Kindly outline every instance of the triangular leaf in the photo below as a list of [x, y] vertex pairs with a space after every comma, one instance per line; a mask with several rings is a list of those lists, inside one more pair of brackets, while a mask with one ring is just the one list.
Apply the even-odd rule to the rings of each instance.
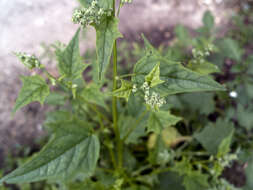
[[149, 55], [152, 54], [160, 55], [160, 52], [153, 47], [152, 45], [147, 39], [144, 35], [145, 34], [140, 35], [142, 36], [144, 42], [146, 53], [147, 54]]
[[222, 142], [224, 138], [229, 137], [234, 130], [233, 125], [232, 123], [221, 120], [218, 120], [216, 124], [216, 125], [213, 126], [213, 125], [205, 127], [200, 133], [194, 134], [194, 138], [196, 138], [209, 153], [213, 154], [217, 154], [218, 152], [219, 147]]
[[164, 82], [165, 81], [160, 80], [160, 63], [157, 63], [156, 65], [146, 77], [145, 75], [145, 81], [148, 82], [149, 86], [152, 87], [153, 87], [160, 84]]
[[232, 140], [234, 132], [234, 130], [232, 130], [230, 134], [222, 140], [218, 148], [218, 151], [217, 156], [220, 157], [224, 156], [225, 155], [230, 152], [230, 147]]
[[89, 134], [89, 130], [85, 127], [86, 123], [75, 119], [75, 120], [68, 121], [60, 123], [53, 124], [49, 125], [54, 133], [54, 138], [36, 155], [30, 160], [22, 166], [1, 179], [0, 183], [25, 183], [38, 181], [46, 179], [55, 180], [63, 179], [64, 180], [71, 179], [69, 178], [81, 170], [87, 178], [92, 174], [96, 166], [97, 161], [99, 156], [99, 141], [97, 137]]
[[97, 58], [99, 74], [99, 78], [101, 79], [110, 61], [111, 56], [113, 48], [114, 41], [118, 38], [122, 36], [118, 29], [118, 19], [114, 18], [106, 18], [108, 19], [104, 19], [97, 27], [96, 25], [96, 46]]
[[37, 76], [30, 76], [24, 77], [26, 76], [21, 77], [21, 79], [23, 83], [23, 85], [20, 92], [15, 104], [14, 110], [13, 111], [14, 113], [19, 109], [24, 106], [34, 101], [38, 101], [42, 104], [43, 104], [46, 98], [50, 93], [50, 90], [45, 80], [41, 77], [36, 75]]
[[68, 79], [72, 81], [77, 78], [80, 78], [83, 71], [88, 65], [83, 63], [82, 58], [80, 55], [79, 42], [79, 37], [80, 29], [78, 29], [76, 33], [68, 45], [63, 51], [59, 53], [58, 57], [59, 65], [58, 63], [59, 70], [61, 75]]

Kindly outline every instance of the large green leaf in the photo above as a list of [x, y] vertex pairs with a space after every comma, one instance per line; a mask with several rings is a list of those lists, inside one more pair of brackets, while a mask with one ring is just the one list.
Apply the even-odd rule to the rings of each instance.
[[23, 83], [23, 85], [20, 92], [15, 104], [14, 110], [13, 111], [14, 113], [19, 109], [24, 106], [34, 101], [38, 101], [42, 104], [43, 104], [46, 98], [50, 93], [50, 90], [45, 80], [41, 77], [36, 75], [37, 76], [30, 76], [24, 77], [26, 76], [21, 77], [21, 79]]
[[118, 29], [118, 19], [114, 18], [105, 18], [99, 25], [95, 27], [96, 29], [96, 45], [97, 59], [99, 71], [99, 78], [101, 79], [110, 61], [111, 56], [113, 48], [114, 41], [118, 38], [122, 36]]
[[88, 124], [82, 121], [75, 119], [69, 121], [65, 121], [54, 123], [56, 124], [51, 123], [50, 127], [54, 135], [51, 141], [36, 155], [30, 160], [22, 166], [9, 174], [0, 180], [0, 183], [20, 183], [33, 182], [46, 179], [55, 180], [65, 180], [69, 179], [75, 174], [79, 172], [83, 172], [86, 177], [90, 176], [95, 169], [96, 165], [99, 155], [99, 151], [100, 147], [98, 138], [94, 135], [90, 135], [90, 130], [87, 128]]
[[152, 132], [159, 133], [165, 128], [174, 125], [182, 119], [182, 118], [175, 116], [166, 111], [160, 111], [158, 112], [152, 112], [149, 117], [147, 127], [148, 132]]
[[80, 55], [79, 42], [79, 37], [80, 29], [78, 29], [76, 33], [68, 45], [63, 51], [59, 53], [58, 57], [59, 65], [58, 63], [59, 70], [61, 75], [68, 79], [72, 81], [77, 78], [80, 78], [83, 71], [88, 65], [83, 63], [82, 58]]
[[[194, 138], [196, 138], [209, 153], [214, 154], [218, 153], [219, 148], [221, 152], [221, 150], [227, 151], [227, 147], [228, 147], [227, 143], [230, 142], [231, 142], [232, 135], [234, 131], [234, 128], [232, 123], [219, 119], [215, 125], [211, 125], [204, 128], [200, 133], [194, 134]], [[224, 139], [226, 139], [227, 140], [223, 142]], [[223, 145], [220, 144], [223, 143]]]
[[147, 55], [138, 61], [134, 68], [134, 73], [137, 75], [132, 78], [133, 82], [141, 86], [145, 80], [145, 76], [148, 75], [158, 62], [160, 62], [160, 78], [164, 83], [160, 84], [153, 88], [157, 92], [162, 96], [186, 92], [207, 91], [226, 90], [223, 86], [216, 82], [211, 78], [192, 71], [184, 67], [180, 64], [176, 62], [171, 62], [159, 56], [155, 55]]

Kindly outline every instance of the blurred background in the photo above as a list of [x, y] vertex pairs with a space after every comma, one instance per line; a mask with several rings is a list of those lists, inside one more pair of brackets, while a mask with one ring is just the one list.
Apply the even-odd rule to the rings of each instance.
[[[14, 103], [21, 86], [20, 75], [30, 74], [12, 53], [21, 51], [37, 55], [49, 69], [51, 73], [56, 72], [56, 65], [53, 59], [53, 47], [59, 41], [66, 44], [71, 38], [78, 27], [71, 22], [72, 11], [79, 6], [78, 0], [64, 0], [58, 1], [46, 0], [42, 1], [32, 0], [0, 0], [0, 6], [1, 9], [0, 14], [0, 171], [7, 172], [17, 166], [18, 162], [14, 158], [23, 158], [39, 150], [40, 146], [43, 142], [45, 136], [43, 128], [44, 111], [50, 109], [45, 106], [41, 107], [38, 103], [34, 103], [24, 108], [13, 116], [11, 114]], [[210, 11], [213, 16], [215, 27], [213, 30], [216, 39], [221, 38], [228, 37], [234, 40], [232, 43], [225, 44], [231, 47], [237, 53], [237, 48], [246, 53], [252, 54], [253, 48], [253, 42], [249, 41], [252, 36], [252, 6], [253, 2], [250, 0], [133, 0], [133, 3], [125, 6], [120, 13], [120, 31], [125, 37], [124, 41], [120, 40], [119, 60], [125, 63], [133, 60], [128, 58], [133, 55], [137, 57], [141, 52], [140, 34], [143, 33], [156, 47], [161, 48], [173, 45], [178, 38], [184, 38], [184, 35], [196, 36], [197, 32], [203, 25], [203, 17], [206, 11]], [[83, 31], [81, 42], [81, 48], [82, 54], [90, 59], [93, 58], [95, 43], [95, 30], [88, 28]], [[235, 63], [242, 63], [243, 52], [235, 57], [229, 57], [218, 64], [222, 70], [224, 64], [228, 66]], [[226, 75], [218, 77], [219, 81], [224, 83], [231, 77], [229, 71], [221, 70], [228, 73]], [[179, 25], [184, 26], [182, 31], [178, 27]], [[131, 53], [125, 52], [124, 48], [127, 48]], [[129, 68], [135, 63], [131, 62]], [[232, 84], [231, 91], [235, 88]], [[249, 121], [250, 127], [253, 121]], [[246, 112], [250, 115], [253, 112]]]

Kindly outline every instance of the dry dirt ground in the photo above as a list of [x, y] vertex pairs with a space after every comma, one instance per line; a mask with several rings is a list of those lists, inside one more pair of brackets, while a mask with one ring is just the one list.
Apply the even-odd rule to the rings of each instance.
[[[78, 6], [77, 0], [63, 0], [59, 1], [45, 0], [41, 1], [33, 0], [0, 0], [0, 6], [1, 10], [0, 15], [0, 158], [2, 153], [12, 150], [21, 145], [29, 144], [43, 134], [42, 125], [44, 111], [46, 108], [41, 107], [36, 103], [19, 111], [12, 118], [11, 113], [15, 99], [21, 86], [20, 75], [29, 74], [11, 53], [14, 51], [23, 51], [40, 55], [42, 52], [40, 42], [51, 43], [57, 40], [67, 43], [74, 33], [77, 27], [71, 23], [71, 16], [73, 9]], [[122, 9], [120, 27], [121, 32], [126, 36], [153, 29], [162, 30], [172, 27], [180, 23], [185, 25], [191, 28], [195, 28], [201, 25], [201, 19], [205, 10], [210, 9], [216, 17], [216, 23], [221, 25], [226, 23], [227, 19], [231, 14], [231, 9], [225, 8], [223, 0], [133, 0], [133, 3], [128, 5]], [[87, 39], [82, 42], [82, 51], [88, 48], [94, 48], [95, 38], [95, 34], [93, 30], [89, 29], [87, 35]]]

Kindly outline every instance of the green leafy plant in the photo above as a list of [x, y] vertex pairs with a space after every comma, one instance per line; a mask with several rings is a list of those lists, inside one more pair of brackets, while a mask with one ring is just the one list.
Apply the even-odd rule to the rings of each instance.
[[[217, 63], [212, 56], [223, 59], [228, 58], [238, 61], [242, 58], [243, 50], [232, 40], [227, 38], [217, 44], [213, 35], [214, 25], [214, 20], [210, 12], [206, 13], [203, 19], [203, 26], [197, 30], [199, 37], [191, 38], [187, 30], [182, 26], [178, 26], [175, 31], [177, 39], [173, 47], [169, 47], [164, 53], [154, 48], [143, 35], [144, 50], [138, 50], [142, 56], [135, 64], [131, 73], [118, 74], [117, 45], [117, 39], [123, 37], [118, 29], [120, 9], [129, 1], [121, 0], [117, 8], [114, 0], [80, 0], [82, 8], [75, 10], [72, 21], [83, 28], [89, 25], [94, 27], [96, 31], [96, 60], [88, 64], [80, 54], [79, 45], [79, 28], [67, 46], [55, 46], [55, 54], [58, 64], [59, 76], [52, 76], [45, 67], [36, 56], [23, 53], [15, 53], [21, 62], [30, 70], [38, 70], [41, 75], [25, 76], [21, 77], [23, 85], [14, 107], [13, 113], [28, 104], [35, 101], [52, 106], [56, 106], [55, 111], [48, 113], [44, 124], [51, 138], [41, 151], [32, 157], [17, 169], [2, 178], [0, 184], [17, 184], [28, 183], [45, 180], [52, 185], [52, 189], [60, 188], [64, 189], [135, 190], [163, 189], [184, 190], [204, 190], [237, 189], [220, 177], [225, 167], [230, 166], [233, 160], [238, 159], [239, 151], [230, 151], [234, 136], [239, 134], [230, 118], [221, 116], [216, 122], [210, 122], [206, 116], [214, 112], [216, 108], [212, 91], [216, 91], [221, 102], [226, 100], [225, 87], [214, 80], [212, 73], [221, 73]], [[252, 121], [243, 113], [238, 119], [244, 127], [250, 129]], [[92, 67], [92, 80], [84, 80], [83, 73]], [[245, 105], [237, 108], [250, 114], [252, 110]], [[186, 53], [190, 47], [192, 54]], [[113, 75], [106, 75], [109, 71]]]

